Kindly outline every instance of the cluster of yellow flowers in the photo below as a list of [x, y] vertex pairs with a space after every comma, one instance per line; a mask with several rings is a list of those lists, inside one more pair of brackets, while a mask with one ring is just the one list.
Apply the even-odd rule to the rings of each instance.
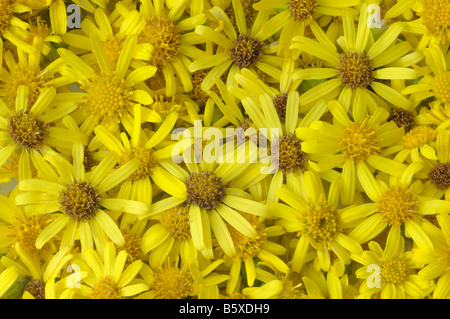
[[205, 299], [430, 298], [450, 298], [450, 0], [72, 0], [0, 0], [0, 182], [0, 298], [70, 299], [75, 298]]

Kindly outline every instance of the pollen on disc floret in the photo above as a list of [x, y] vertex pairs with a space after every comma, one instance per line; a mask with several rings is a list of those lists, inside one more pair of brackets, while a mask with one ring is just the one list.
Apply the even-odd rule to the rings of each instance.
[[450, 187], [450, 164], [446, 163], [438, 163], [429, 171], [428, 176], [430, 180], [438, 189], [443, 190], [444, 190]]
[[325, 242], [328, 240], [332, 240], [340, 230], [339, 222], [340, 223], [339, 217], [337, 209], [328, 204], [322, 195], [317, 202], [310, 203], [302, 218], [303, 228], [299, 235], [303, 235], [307, 236], [315, 243], [320, 243]]
[[48, 136], [49, 132], [48, 130], [51, 125], [46, 123], [42, 120], [36, 116], [29, 112], [22, 110], [12, 115], [9, 120], [9, 132], [11, 137], [13, 141], [22, 147], [29, 150], [32, 149], [38, 149], [42, 144], [45, 138]]
[[398, 258], [393, 258], [395, 259], [391, 259], [384, 261], [382, 267], [381, 271], [381, 275], [387, 283], [399, 284], [403, 283], [406, 279], [407, 275], [407, 268], [406, 261]]
[[407, 222], [413, 218], [418, 209], [419, 201], [407, 185], [399, 185], [395, 186], [392, 186], [384, 190], [380, 198], [375, 203], [376, 208], [381, 215], [384, 221], [389, 223], [393, 226], [398, 226]]
[[339, 145], [342, 151], [343, 157], [348, 160], [358, 161], [362, 161], [371, 155], [375, 154], [379, 152], [378, 142], [375, 130], [367, 124], [367, 119], [362, 122], [355, 122], [351, 123], [346, 127], [341, 136], [339, 140]]
[[370, 85], [373, 80], [373, 70], [372, 63], [369, 57], [363, 52], [343, 52], [339, 58], [340, 64], [337, 68], [342, 82], [347, 85], [352, 89], [360, 87], [364, 88]]
[[187, 201], [189, 204], [198, 206], [207, 209], [214, 209], [220, 201], [225, 195], [225, 187], [220, 177], [216, 176], [217, 175], [210, 171], [201, 171], [199, 172], [192, 172], [189, 177], [186, 183], [187, 189]]
[[432, 36], [436, 37], [439, 42], [443, 43], [447, 42], [450, 38], [450, 1], [446, 0], [425, 0], [423, 4], [423, 8], [421, 14], [422, 23], [426, 26], [428, 31]]
[[150, 63], [155, 66], [161, 67], [170, 62], [177, 56], [180, 50], [179, 44], [182, 31], [176, 26], [174, 21], [164, 16], [152, 16], [146, 19], [146, 24], [139, 36], [141, 42], [151, 44], [154, 49], [152, 53], [152, 57]]
[[235, 40], [233, 48], [231, 50], [231, 58], [236, 64], [239, 68], [248, 68], [254, 65], [259, 57], [263, 52], [263, 43], [256, 39], [249, 36], [245, 34], [240, 34], [236, 40]]
[[96, 210], [97, 210], [100, 197], [89, 181], [84, 182], [75, 182], [66, 186], [66, 188], [59, 193], [59, 201], [62, 211], [71, 218], [77, 221], [84, 221], [89, 220], [94, 217]]
[[289, 134], [282, 136], [279, 141], [278, 148], [278, 158], [279, 168], [284, 172], [290, 172], [299, 169], [303, 172], [306, 170], [307, 161], [308, 161], [306, 154], [302, 151], [301, 146], [302, 141], [296, 137], [294, 133], [289, 133]]
[[291, 11], [293, 17], [297, 20], [307, 20], [312, 18], [312, 15], [315, 11], [317, 4], [315, 0], [290, 0], [289, 3], [289, 7]]
[[120, 117], [126, 113], [126, 110], [130, 108], [132, 104], [131, 97], [133, 93], [131, 85], [125, 84], [125, 79], [117, 77], [113, 72], [110, 76], [103, 73], [80, 86], [86, 92], [85, 101], [83, 105], [88, 107], [86, 110], [89, 115], [101, 120], [108, 122], [120, 122]]

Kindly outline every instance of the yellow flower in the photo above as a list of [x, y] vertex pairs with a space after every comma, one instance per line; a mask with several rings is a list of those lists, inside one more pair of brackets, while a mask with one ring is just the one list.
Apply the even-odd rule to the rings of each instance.
[[149, 291], [142, 294], [136, 297], [142, 299], [182, 299], [196, 297], [200, 299], [211, 299], [219, 297], [219, 292], [218, 285], [229, 279], [229, 276], [217, 273], [214, 271], [223, 263], [223, 259], [217, 259], [201, 268], [196, 264], [188, 264], [181, 262], [179, 258], [170, 259], [170, 256], [158, 267], [152, 268], [146, 264], [144, 264], [140, 273], [144, 281], [149, 287]]
[[[242, 152], [233, 151], [224, 161], [216, 162], [217, 157], [224, 156], [220, 154], [212, 155], [210, 146], [215, 143], [209, 143], [201, 155], [201, 159], [193, 157], [198, 153], [194, 149], [200, 146], [189, 138], [180, 141], [180, 145], [187, 142], [189, 150], [183, 150], [185, 168], [170, 160], [166, 161], [163, 167], [155, 166], [151, 180], [168, 195], [159, 201], [158, 205], [154, 204], [148, 213], [142, 217], [151, 217], [161, 212], [184, 203], [189, 206], [190, 230], [192, 239], [195, 247], [207, 258], [213, 258], [211, 231], [213, 231], [219, 244], [227, 256], [235, 255], [235, 249], [231, 236], [225, 223], [226, 221], [243, 234], [251, 238], [255, 237], [257, 233], [251, 224], [242, 216], [236, 210], [263, 217], [268, 217], [268, 210], [264, 204], [254, 200], [243, 190], [265, 176], [258, 175], [262, 166], [249, 160], [253, 155], [247, 151], [241, 163], [237, 161], [237, 154]], [[249, 149], [248, 142], [240, 146], [245, 150]], [[190, 148], [193, 143], [195, 148]]]
[[32, 13], [32, 8], [28, 5], [16, 0], [2, 0], [0, 3], [0, 48], [3, 48], [3, 39], [7, 40], [24, 51], [30, 54], [35, 53], [36, 48], [26, 42], [26, 39], [30, 36], [29, 31], [29, 24], [20, 18], [20, 14], [25, 13]]
[[405, 251], [405, 242], [403, 237], [399, 236], [396, 241], [388, 242], [389, 247], [382, 248], [379, 243], [372, 241], [368, 244], [369, 250], [365, 250], [361, 255], [355, 258], [356, 261], [363, 265], [363, 266], [356, 270], [356, 275], [361, 281], [358, 298], [402, 299], [421, 299], [426, 297], [434, 290], [434, 282], [426, 280], [417, 274], [420, 265], [412, 260], [413, 251]]
[[277, 271], [287, 274], [289, 272], [289, 268], [283, 260], [277, 255], [282, 255], [286, 252], [286, 248], [275, 242], [272, 238], [282, 235], [284, 231], [281, 226], [277, 225], [270, 226], [266, 226], [267, 222], [264, 218], [253, 215], [245, 214], [241, 214], [247, 221], [251, 223], [257, 234], [255, 237], [249, 237], [243, 234], [228, 224], [226, 225], [228, 229], [235, 247], [235, 254], [224, 256], [225, 262], [225, 266], [229, 267], [230, 278], [226, 287], [226, 295], [232, 295], [239, 288], [241, 277], [241, 268], [245, 265], [246, 283], [248, 287], [254, 286], [257, 279], [257, 268], [263, 265], [269, 265]]
[[[260, 12], [252, 29], [248, 31], [245, 22], [245, 18], [242, 11], [242, 7], [235, 7], [235, 11], [238, 28], [237, 33], [229, 18], [222, 8], [214, 6], [210, 11], [220, 25], [214, 29], [207, 25], [200, 25], [195, 28], [195, 34], [207, 43], [207, 48], [202, 55], [195, 59], [189, 66], [189, 71], [193, 73], [201, 70], [210, 69], [204, 78], [201, 85], [201, 89], [209, 94], [211, 89], [222, 76], [227, 78], [226, 85], [230, 84], [236, 73], [243, 68], [248, 68], [261, 71], [276, 80], [279, 78], [282, 62], [281, 58], [274, 57], [271, 53], [272, 47], [265, 42], [268, 36], [261, 31], [262, 24], [267, 18], [265, 14]], [[213, 52], [209, 52], [208, 47], [208, 42], [210, 47], [214, 48], [211, 44], [217, 45]]]
[[[160, 267], [168, 255], [179, 257], [184, 264], [190, 264], [197, 263], [197, 250], [193, 243], [190, 228], [189, 208], [182, 205], [179, 205], [163, 211], [151, 219], [157, 219], [157, 222], [150, 222], [142, 237], [142, 244], [141, 249], [143, 254], [149, 253], [149, 265], [154, 269]], [[154, 202], [152, 209], [157, 209], [159, 202]]]
[[[304, 36], [294, 37], [291, 48], [297, 50], [304, 51], [325, 61], [324, 67], [300, 69], [293, 76], [294, 80], [323, 80], [325, 81], [307, 91], [299, 98], [300, 108], [304, 108], [320, 99], [339, 99], [347, 111], [351, 108], [354, 119], [359, 121], [380, 107], [388, 108], [389, 103], [399, 108], [412, 109], [412, 103], [404, 96], [400, 92], [404, 85], [404, 81], [418, 78], [417, 72], [408, 66], [413, 62], [398, 60], [413, 49], [407, 41], [396, 41], [404, 28], [403, 22], [396, 22], [389, 26], [379, 38], [375, 40], [367, 23], [367, 4], [363, 4], [360, 11], [359, 22], [356, 28], [353, 16], [347, 13], [343, 13], [343, 36], [339, 37], [334, 44], [320, 27], [312, 28], [317, 40], [313, 40]], [[391, 81], [391, 85], [383, 84], [385, 80]], [[420, 55], [415, 63], [422, 59]]]
[[381, 154], [387, 156], [394, 150], [398, 152], [393, 159], [400, 162], [419, 162], [421, 163], [428, 160], [437, 160], [436, 149], [436, 141], [437, 131], [432, 127], [428, 125], [419, 125], [414, 127], [402, 137], [402, 141]]
[[450, 7], [450, 2], [447, 0], [421, 0], [419, 1], [414, 1], [410, 7], [416, 14], [418, 18], [410, 22], [410, 27], [411, 31], [420, 35], [424, 38], [420, 41], [425, 44], [447, 44], [450, 38], [449, 31], [449, 27], [450, 23], [447, 11]]
[[361, 245], [347, 235], [349, 224], [348, 218], [351, 213], [362, 212], [368, 213], [366, 205], [352, 205], [342, 209], [338, 209], [341, 180], [337, 177], [331, 185], [327, 197], [321, 180], [318, 175], [309, 171], [305, 171], [303, 179], [303, 193], [297, 194], [283, 186], [277, 190], [281, 202], [267, 204], [272, 215], [277, 218], [276, 223], [284, 227], [288, 233], [297, 233], [298, 239], [294, 240], [295, 250], [291, 259], [292, 269], [296, 272], [300, 272], [305, 264], [310, 261], [309, 250], [313, 250], [313, 259], [317, 259], [318, 264], [323, 271], [329, 271], [332, 264], [331, 257], [332, 252], [345, 265], [350, 264], [350, 253], [357, 253], [362, 251]]
[[126, 38], [115, 66], [111, 65], [101, 41], [98, 36], [93, 33], [90, 38], [97, 64], [91, 67], [83, 58], [66, 49], [62, 48], [58, 49], [59, 56], [70, 66], [62, 66], [59, 70], [69, 83], [78, 83], [83, 92], [66, 93], [72, 100], [80, 105], [79, 111], [85, 117], [82, 126], [86, 127], [83, 131], [89, 135], [97, 124], [104, 124], [108, 125], [120, 123], [122, 119], [130, 116], [133, 112], [135, 104], [144, 105], [150, 105], [154, 101], [146, 88], [136, 88], [139, 84], [152, 76], [156, 72], [156, 68], [150, 65], [138, 67], [130, 72], [130, 66], [137, 43], [136, 34]]
[[[125, 165], [131, 161], [137, 160], [138, 164], [137, 170], [122, 183], [120, 185], [118, 191], [122, 198], [138, 200], [145, 203], [150, 206], [152, 198], [152, 188], [151, 177], [154, 169], [158, 162], [170, 158], [170, 152], [167, 154], [161, 144], [167, 137], [170, 133], [179, 115], [175, 111], [167, 117], [156, 132], [149, 138], [142, 129], [142, 122], [159, 122], [161, 119], [157, 113], [151, 110], [135, 105], [133, 117], [129, 122], [124, 119], [123, 123], [126, 128], [126, 131], [114, 134], [102, 125], [97, 126], [94, 130], [95, 135], [101, 144], [102, 144], [110, 151], [119, 156], [119, 166]], [[127, 133], [132, 137], [129, 139]]]
[[[16, 249], [21, 261], [15, 261], [3, 255], [0, 260], [2, 264], [6, 268], [0, 275], [0, 296], [3, 296], [18, 278], [27, 278], [27, 283], [24, 288], [23, 294], [22, 298], [47, 299], [55, 299], [57, 296], [61, 298], [70, 298], [70, 291], [68, 291], [65, 280], [61, 279], [63, 270], [73, 258], [68, 247], [61, 249], [55, 254], [43, 262], [30, 260], [28, 255], [22, 249], [21, 245], [17, 242]], [[61, 284], [56, 285], [54, 280], [60, 280]]]
[[[267, 147], [269, 155], [272, 159], [276, 158], [277, 166], [271, 177], [269, 192], [267, 194], [267, 201], [277, 201], [277, 196], [274, 191], [283, 184], [294, 190], [298, 190], [299, 184], [303, 173], [310, 168], [308, 161], [308, 155], [302, 148], [302, 140], [296, 136], [296, 129], [308, 127], [312, 123], [319, 120], [327, 110], [327, 104], [322, 101], [317, 103], [303, 116], [300, 115], [298, 102], [300, 95], [294, 88], [290, 88], [290, 80], [286, 78], [286, 84], [280, 84], [281, 93], [277, 94], [278, 91], [273, 90], [267, 86], [264, 88], [261, 81], [253, 75], [247, 70], [241, 70], [241, 72], [235, 76], [249, 96], [242, 95], [241, 103], [248, 117], [246, 120], [253, 124], [251, 127], [261, 134], [261, 129], [269, 129], [267, 137], [269, 141]], [[271, 130], [278, 129], [278, 134], [274, 140], [272, 137]], [[263, 143], [259, 141], [259, 148], [263, 148]], [[283, 68], [284, 71], [289, 74], [289, 72]]]
[[401, 235], [401, 227], [404, 227], [406, 236], [412, 239], [415, 245], [428, 252], [432, 252], [434, 248], [432, 240], [426, 233], [424, 229], [424, 217], [427, 215], [433, 215], [450, 208], [450, 203], [446, 201], [424, 196], [421, 193], [422, 189], [421, 182], [412, 180], [415, 173], [422, 168], [420, 164], [416, 163], [411, 163], [400, 177], [391, 177], [388, 181], [376, 180], [374, 176], [367, 171], [364, 178], [360, 181], [366, 191], [366, 195], [374, 202], [366, 204], [374, 208], [361, 215], [354, 214], [353, 220], [361, 220], [361, 222], [350, 231], [349, 236], [360, 243], [364, 243], [372, 239], [386, 229], [389, 230], [386, 247], [385, 246], [386, 254], [392, 255], [396, 245], [391, 243], [397, 243]]
[[[58, 71], [54, 68], [55, 64], [51, 64], [41, 69], [41, 51], [37, 50], [31, 54], [23, 51], [20, 47], [17, 47], [15, 51], [5, 50], [3, 54], [3, 58], [5, 62], [6, 68], [3, 68], [0, 83], [0, 94], [4, 102], [13, 110], [15, 101], [17, 96], [17, 90], [20, 85], [24, 85], [28, 87], [28, 103], [31, 105], [35, 103], [39, 95], [46, 89], [52, 86], [57, 88], [60, 81], [59, 77], [55, 73]], [[22, 58], [16, 60], [16, 55]]]
[[16, 204], [22, 207], [26, 213], [35, 212], [42, 214], [54, 213], [54, 220], [40, 233], [35, 242], [36, 248], [41, 249], [49, 240], [62, 234], [60, 247], [73, 247], [75, 240], [75, 234], [79, 231], [79, 239], [83, 251], [94, 246], [94, 240], [99, 246], [106, 241], [105, 236], [118, 245], [124, 244], [125, 240], [116, 222], [106, 211], [137, 214], [144, 214], [149, 209], [145, 203], [108, 196], [108, 192], [129, 177], [138, 167], [137, 161], [132, 161], [116, 169], [112, 169], [118, 163], [118, 156], [111, 152], [96, 166], [89, 173], [85, 172], [83, 163], [84, 159], [83, 145], [75, 144], [73, 148], [73, 164], [59, 154], [50, 150], [46, 152], [38, 168], [41, 178], [37, 179], [26, 179], [21, 181], [18, 186], [21, 191], [16, 197]]
[[448, 112], [450, 109], [450, 96], [448, 92], [450, 85], [450, 72], [447, 67], [446, 56], [440, 47], [436, 44], [431, 44], [422, 51], [425, 57], [425, 67], [415, 67], [420, 73], [422, 77], [418, 83], [410, 85], [403, 89], [402, 94], [411, 94], [410, 98], [413, 102], [415, 106], [420, 104], [423, 101], [429, 98], [433, 98], [438, 103], [444, 107]]
[[450, 151], [449, 147], [450, 143], [450, 131], [446, 130], [440, 130], [437, 132], [436, 145], [436, 160], [430, 162], [424, 169], [426, 172], [426, 176], [428, 180], [424, 183], [424, 195], [440, 199], [444, 197], [448, 202], [450, 199], [450, 161], [449, 157]]
[[447, 212], [436, 215], [436, 217], [438, 224], [435, 226], [428, 224], [427, 231], [428, 236], [432, 238], [435, 249], [431, 253], [419, 247], [416, 247], [412, 249], [413, 254], [412, 261], [425, 266], [417, 273], [425, 280], [432, 280], [436, 281], [436, 285], [432, 295], [433, 299], [448, 299], [450, 296], [449, 283], [450, 274], [449, 270], [450, 254], [449, 240], [450, 218]]
[[400, 175], [407, 167], [402, 163], [380, 155], [384, 148], [391, 146], [400, 140], [404, 134], [404, 130], [392, 122], [385, 122], [390, 114], [382, 108], [378, 108], [372, 115], [361, 120], [351, 120], [341, 103], [332, 99], [327, 105], [334, 118], [333, 124], [325, 121], [315, 121], [307, 128], [297, 128], [296, 133], [298, 138], [302, 140], [302, 149], [311, 159], [309, 165], [315, 170], [322, 173], [338, 168], [342, 169], [341, 173], [343, 185], [341, 200], [344, 205], [352, 204], [355, 197], [355, 191], [360, 191], [357, 186], [358, 182], [362, 184], [362, 179], [374, 169], [396, 176]]
[[197, 25], [201, 25], [206, 22], [206, 16], [204, 12], [200, 12], [192, 11], [193, 16], [183, 15], [188, 1], [186, 0], [179, 1], [176, 6], [169, 5], [170, 1], [165, 0], [161, 1], [145, 0], [140, 3], [139, 11], [143, 24], [139, 29], [138, 36], [138, 45], [136, 54], [136, 58], [144, 60], [150, 65], [157, 67], [164, 79], [161, 83], [161, 88], [165, 88], [165, 95], [171, 97], [177, 93], [177, 88], [180, 84], [184, 92], [190, 92], [193, 88], [191, 77], [188, 67], [192, 58], [198, 56], [198, 49], [194, 44], [199, 44], [204, 41], [196, 42], [199, 40], [192, 37], [193, 33], [192, 31]]
[[283, 0], [279, 1], [263, 0], [255, 3], [254, 8], [259, 11], [269, 10], [278, 8], [279, 12], [263, 25], [262, 31], [269, 37], [281, 30], [278, 48], [278, 54], [282, 53], [286, 56], [292, 40], [295, 36], [301, 36], [305, 35], [305, 30], [310, 24], [314, 24], [319, 17], [324, 15], [335, 16], [341, 16], [346, 12], [350, 14], [357, 13], [352, 7], [360, 4], [360, 0], [331, 1], [315, 0]]
[[340, 276], [339, 277], [333, 268], [325, 274], [322, 270], [317, 271], [310, 266], [307, 266], [305, 270], [302, 279], [306, 292], [306, 298], [313, 299], [354, 299], [358, 294], [357, 288], [356, 288], [349, 282], [349, 278], [347, 274]]
[[[63, 41], [67, 44], [72, 52], [77, 52], [78, 57], [84, 56], [87, 54], [91, 54], [97, 49], [92, 44], [91, 37], [91, 33], [95, 33], [98, 37], [104, 49], [106, 57], [112, 68], [115, 68], [120, 54], [122, 50], [127, 37], [137, 34], [139, 27], [139, 12], [136, 10], [131, 10], [124, 18], [112, 12], [108, 14], [108, 11], [101, 7], [97, 7], [93, 12], [93, 17], [87, 17], [82, 20], [80, 30], [73, 30], [66, 33], [62, 36]], [[120, 7], [125, 6], [121, 1], [116, 4]]]
[[[0, 216], [3, 221], [0, 225], [0, 244], [0, 250], [13, 259], [18, 253], [25, 254], [31, 260], [36, 263], [40, 261], [42, 257], [46, 258], [57, 250], [55, 241], [50, 241], [40, 249], [35, 248], [35, 241], [44, 228], [53, 220], [53, 216], [36, 214], [26, 215], [21, 208], [16, 206], [14, 200], [17, 193], [17, 187], [15, 191], [9, 196], [0, 195], [0, 206], [2, 207]], [[20, 252], [14, 251], [17, 244], [18, 245]]]
[[[75, 132], [70, 129], [54, 125], [59, 120], [63, 118], [70, 122], [70, 118], [65, 116], [74, 109], [74, 103], [65, 101], [61, 102], [56, 101], [58, 94], [53, 86], [45, 88], [32, 105], [28, 105], [28, 86], [22, 85], [18, 85], [17, 94], [14, 106], [6, 104], [0, 99], [0, 118], [3, 124], [0, 128], [1, 135], [0, 142], [3, 147], [0, 151], [0, 166], [6, 165], [9, 159], [11, 159], [14, 152], [20, 152], [18, 179], [31, 178], [33, 175], [33, 170], [43, 153], [47, 148], [53, 148], [61, 151], [66, 148], [68, 143], [87, 143], [87, 136], [79, 132]], [[52, 107], [54, 102], [57, 107]]]
[[116, 299], [131, 298], [149, 289], [149, 286], [138, 277], [139, 272], [144, 264], [141, 260], [137, 260], [125, 267], [128, 253], [124, 250], [117, 252], [112, 242], [108, 242], [105, 247], [104, 253], [100, 254], [92, 248], [88, 249], [78, 258], [74, 259], [72, 263], [78, 265], [84, 274], [81, 279], [80, 286], [76, 291], [78, 297], [85, 299]]

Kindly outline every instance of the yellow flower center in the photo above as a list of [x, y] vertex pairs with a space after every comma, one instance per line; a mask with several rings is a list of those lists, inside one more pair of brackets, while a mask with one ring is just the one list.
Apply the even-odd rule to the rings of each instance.
[[227, 225], [230, 234], [236, 250], [236, 255], [232, 256], [238, 260], [246, 260], [255, 257], [260, 251], [262, 247], [266, 244], [267, 240], [267, 230], [263, 218], [254, 215], [246, 214], [242, 214], [251, 224], [256, 231], [257, 235], [252, 238], [247, 237], [233, 227]]
[[161, 299], [180, 299], [185, 298], [189, 296], [193, 293], [194, 289], [194, 278], [185, 264], [181, 268], [177, 266], [171, 266], [168, 261], [163, 266], [156, 271], [153, 282], [151, 283], [150, 287], [156, 294], [156, 298]]
[[92, 288], [91, 293], [91, 298], [94, 299], [119, 299], [121, 298], [121, 294], [120, 289], [116, 284], [112, 278], [108, 276], [106, 276], [101, 278], [96, 282]]
[[368, 56], [364, 53], [349, 52], [345, 52], [340, 55], [340, 64], [337, 69], [338, 69], [342, 83], [346, 84], [352, 89], [360, 87], [364, 88], [371, 84], [373, 77], [372, 72], [373, 70], [372, 63]]
[[37, 117], [27, 112], [20, 111], [10, 117], [9, 122], [9, 133], [13, 141], [17, 144], [26, 149], [38, 149], [49, 134], [48, 129], [51, 125], [47, 124], [43, 121]]
[[174, 57], [178, 55], [180, 48], [179, 49], [180, 38], [182, 31], [175, 25], [174, 21], [163, 16], [153, 16], [146, 19], [146, 24], [139, 36], [139, 42], [151, 44], [154, 48], [150, 62], [153, 66], [161, 67], [172, 61]]
[[12, 18], [13, 14], [13, 12], [11, 0], [0, 0], [0, 35], [2, 35], [5, 30], [9, 27], [11, 18]]
[[141, 260], [143, 256], [141, 249], [141, 238], [131, 231], [127, 230], [123, 231], [122, 231], [125, 241], [123, 245], [117, 247], [117, 252], [124, 250], [127, 252], [127, 260], [125, 266], [126, 267], [132, 263], [137, 260]]
[[263, 52], [263, 43], [245, 34], [240, 34], [236, 40], [235, 40], [233, 48], [231, 50], [231, 58], [234, 62], [239, 68], [248, 68], [254, 65], [259, 57]]
[[25, 285], [24, 290], [24, 291], [28, 291], [35, 299], [45, 299], [45, 284], [41, 281], [36, 279], [32, 279]]
[[108, 60], [111, 65], [111, 66], [115, 66], [117, 62], [122, 48], [123, 40], [124, 39], [120, 39], [116, 36], [115, 36], [102, 43]]
[[114, 73], [110, 76], [103, 73], [91, 80], [87, 83], [80, 86], [86, 93], [85, 100], [87, 101], [82, 105], [87, 107], [86, 112], [89, 116], [93, 116], [98, 119], [101, 119], [107, 122], [115, 122], [119, 123], [121, 118], [132, 105], [131, 99], [132, 93], [132, 86], [126, 85], [124, 80], [117, 77]]
[[384, 278], [387, 283], [401, 284], [406, 280], [407, 274], [407, 268], [406, 261], [402, 259], [391, 259], [384, 262], [382, 266], [381, 273], [382, 277]]
[[191, 238], [190, 227], [189, 208], [182, 206], [178, 206], [165, 211], [162, 214], [159, 220], [162, 225], [169, 231], [170, 235], [176, 239], [184, 241]]
[[36, 256], [41, 255], [52, 243], [51, 241], [46, 243], [39, 251], [35, 245], [36, 240], [39, 235], [47, 226], [50, 222], [51, 218], [45, 215], [37, 214], [39, 215], [27, 216], [22, 217], [16, 219], [16, 222], [9, 227], [11, 233], [9, 236], [13, 238], [15, 243], [19, 243], [22, 249], [31, 255]]
[[428, 126], [422, 125], [413, 129], [403, 136], [403, 140], [405, 147], [411, 149], [416, 147], [420, 147], [434, 140], [436, 136], [436, 131], [432, 128]]
[[88, 182], [74, 182], [74, 183], [67, 185], [65, 189], [60, 192], [59, 197], [59, 201], [61, 208], [63, 212], [73, 219], [77, 221], [85, 221], [89, 220], [94, 216], [97, 209], [100, 198], [93, 186]]
[[387, 121], [393, 121], [399, 127], [403, 127], [406, 133], [407, 133], [413, 128], [414, 124], [414, 116], [412, 112], [403, 109], [397, 108], [399, 109], [394, 109], [391, 111]]
[[450, 164], [446, 163], [438, 163], [429, 171], [428, 176], [431, 181], [438, 189], [443, 190], [444, 190], [450, 187]]
[[340, 231], [339, 225], [340, 221], [337, 209], [329, 205], [322, 194], [317, 203], [310, 203], [302, 218], [303, 227], [302, 231], [299, 235], [308, 236], [312, 243], [318, 243], [325, 242], [334, 238], [335, 234]]
[[129, 177], [129, 180], [135, 181], [144, 179], [150, 177], [152, 173], [156, 163], [155, 157], [154, 159], [153, 154], [153, 150], [149, 149], [145, 149], [144, 147], [137, 145], [136, 147], [131, 149], [122, 155], [119, 162], [122, 165], [136, 158], [138, 162], [138, 167], [136, 171]]
[[306, 154], [302, 151], [301, 146], [301, 140], [296, 137], [294, 133], [290, 133], [281, 137], [279, 143], [279, 167], [283, 172], [287, 172], [299, 169], [303, 172], [306, 170], [306, 166], [307, 160]]
[[48, 27], [45, 21], [39, 16], [35, 16], [37, 17], [33, 17], [29, 24], [30, 24], [30, 33], [37, 37], [40, 37], [41, 39], [45, 39], [46, 37], [51, 35], [52, 30]]
[[289, 5], [292, 15], [296, 20], [307, 20], [311, 19], [317, 5], [316, 1], [314, 0], [290, 0]]
[[300, 274], [292, 271], [288, 275], [278, 276], [279, 279], [283, 281], [284, 290], [281, 293], [281, 298], [284, 299], [299, 299], [303, 297], [306, 295], [304, 287], [302, 283], [302, 279]]
[[450, 102], [450, 71], [445, 71], [435, 76], [433, 80], [432, 85], [433, 91], [437, 99], [444, 103], [446, 103]]
[[378, 142], [375, 130], [368, 125], [366, 119], [362, 122], [352, 122], [343, 132], [343, 133], [339, 139], [339, 146], [342, 151], [342, 154], [345, 159], [359, 162], [364, 160], [371, 155], [378, 153], [380, 149], [378, 146]]
[[213, 172], [207, 171], [203, 171], [199, 172], [192, 172], [189, 177], [186, 183], [187, 191], [187, 202], [191, 205], [198, 206], [207, 209], [214, 209], [220, 201], [225, 195], [225, 188], [222, 182], [220, 177], [216, 176]]
[[450, 0], [425, 0], [423, 7], [422, 14], [421, 12], [422, 23], [426, 26], [429, 33], [438, 39], [439, 42], [444, 43], [450, 39], [450, 33], [449, 29], [450, 23]]
[[16, 70], [10, 74], [10, 76], [1, 80], [5, 82], [1, 85], [1, 89], [3, 94], [2, 98], [7, 105], [13, 106], [15, 103], [17, 90], [20, 85], [26, 85], [28, 88], [28, 104], [29, 106], [33, 105], [36, 101], [41, 92], [46, 88], [51, 86], [52, 75], [44, 72], [38, 72], [32, 69], [19, 66], [17, 66]]
[[408, 186], [404, 185], [397, 186], [392, 186], [384, 190], [380, 198], [374, 202], [377, 210], [381, 215], [383, 220], [389, 223], [393, 226], [398, 226], [407, 222], [412, 218], [417, 211], [419, 201]]

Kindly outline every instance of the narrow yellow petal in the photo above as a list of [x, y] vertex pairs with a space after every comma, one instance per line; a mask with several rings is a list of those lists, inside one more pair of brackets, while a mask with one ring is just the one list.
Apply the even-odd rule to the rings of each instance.
[[139, 215], [144, 214], [148, 211], [148, 207], [145, 203], [133, 200], [129, 200], [118, 198], [107, 198], [109, 199], [104, 199], [100, 201], [100, 205], [110, 210], [115, 211], [125, 212], [126, 213]]
[[2, 271], [0, 275], [0, 296], [3, 296], [19, 277], [20, 274], [14, 266], [11, 266]]
[[217, 211], [223, 219], [240, 232], [245, 236], [250, 238], [254, 238], [257, 234], [254, 228], [247, 219], [246, 219], [240, 214], [234, 210], [227, 206], [220, 203], [216, 208]]
[[147, 149], [150, 149], [156, 146], [170, 134], [178, 118], [178, 113], [174, 111], [175, 112], [170, 112], [166, 117], [161, 125], [155, 133], [147, 142], [144, 147]]
[[48, 241], [56, 236], [66, 225], [69, 221], [70, 219], [71, 218], [64, 214], [62, 214], [53, 221], [40, 233], [36, 239], [36, 243], [35, 244], [36, 248], [41, 249]]
[[125, 180], [135, 172], [138, 167], [138, 163], [135, 158], [116, 169], [111, 173], [105, 177], [100, 183], [97, 188], [98, 194], [102, 194], [112, 189], [119, 184]]
[[107, 213], [102, 210], [98, 209], [96, 213], [94, 220], [98, 225], [115, 244], [119, 246], [124, 244], [125, 240], [122, 233], [117, 224]]
[[120, 53], [116, 66], [116, 73], [117, 77], [121, 78], [125, 78], [126, 73], [128, 72], [130, 63], [133, 57], [133, 55], [136, 49], [137, 43], [137, 38], [136, 34], [131, 36], [127, 37]]
[[255, 215], [267, 218], [269, 215], [268, 207], [264, 204], [253, 200], [231, 195], [226, 195], [222, 200], [223, 203], [231, 207], [244, 212]]
[[230, 257], [235, 256], [236, 252], [232, 238], [226, 225], [224, 221], [216, 211], [213, 210], [209, 212], [209, 218], [211, 225], [211, 227], [220, 246], [226, 255]]
[[141, 244], [141, 249], [144, 254], [146, 254], [157, 247], [167, 239], [170, 234], [166, 228], [165, 228], [160, 224], [156, 224], [149, 227], [142, 237]]
[[57, 51], [62, 58], [74, 69], [80, 71], [87, 77], [94, 77], [95, 73], [91, 66], [84, 61], [74, 53], [67, 49], [63, 48], [59, 48]]

